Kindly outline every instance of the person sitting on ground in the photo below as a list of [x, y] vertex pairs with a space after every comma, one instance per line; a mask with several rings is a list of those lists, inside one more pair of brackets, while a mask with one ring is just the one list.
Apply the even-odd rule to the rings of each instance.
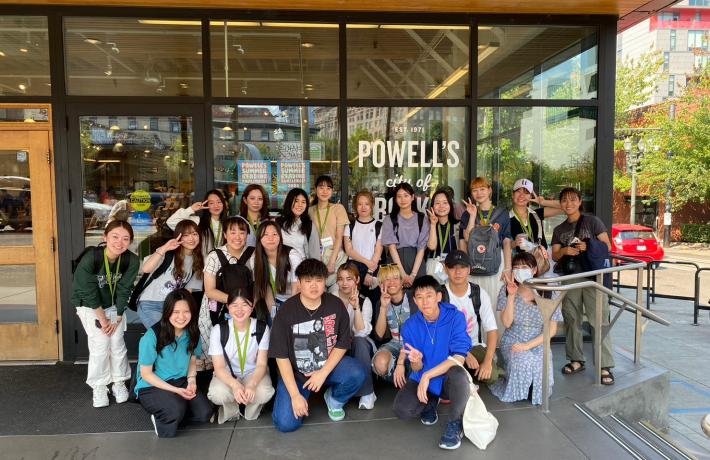
[[272, 385], [267, 366], [270, 331], [265, 322], [251, 317], [254, 307], [248, 289], [240, 288], [229, 294], [227, 306], [230, 318], [212, 328], [209, 351], [213, 363], [214, 373], [207, 396], [218, 408], [218, 423], [222, 424], [226, 421], [240, 418], [240, 404], [245, 405], [243, 417], [247, 420], [254, 420], [258, 418], [264, 404], [268, 402], [275, 393]]
[[[497, 302], [497, 309], [501, 312], [501, 318], [506, 329], [501, 337], [500, 350], [505, 365], [506, 376], [490, 387], [491, 392], [503, 402], [514, 402], [531, 398], [534, 405], [542, 404], [543, 364], [543, 319], [540, 309], [536, 303], [533, 290], [524, 285], [524, 281], [535, 277], [537, 268], [536, 261], [531, 253], [521, 252], [512, 257], [514, 281], [501, 289]], [[563, 321], [559, 307], [553, 314], [550, 330], [551, 337], [557, 333], [557, 322]], [[549, 386], [551, 391], [553, 383], [552, 358], [550, 354]]]
[[462, 418], [470, 393], [469, 377], [463, 367], [464, 360], [470, 348], [471, 341], [466, 331], [466, 321], [464, 315], [453, 305], [441, 302], [438, 281], [429, 275], [416, 279], [413, 286], [415, 300], [419, 311], [407, 320], [402, 327], [402, 337], [406, 347], [398, 357], [397, 368], [403, 369], [407, 360], [413, 370], [406, 381], [396, 381], [397, 386], [401, 388], [395, 397], [394, 410], [398, 417], [404, 419], [418, 417], [424, 425], [434, 425], [438, 420], [437, 407], [442, 391], [450, 401], [447, 426], [439, 442], [439, 448], [453, 450], [460, 446], [463, 432]]
[[280, 375], [272, 415], [274, 426], [278, 431], [289, 432], [297, 430], [309, 414], [308, 399], [311, 393], [326, 388], [324, 395], [330, 419], [334, 421], [344, 420], [345, 414], [343, 406], [358, 392], [365, 380], [365, 370], [357, 360], [345, 355], [351, 346], [351, 330], [347, 310], [338, 297], [325, 292], [325, 281], [328, 275], [328, 269], [323, 262], [316, 259], [306, 259], [295, 269], [300, 285], [300, 293], [286, 301], [274, 319], [270, 343], [269, 357], [276, 359]]
[[[471, 339], [471, 348], [467, 354], [465, 362], [466, 366], [473, 371], [473, 375], [478, 381], [490, 385], [497, 381], [500, 370], [495, 361], [498, 333], [497, 325], [488, 293], [477, 285], [468, 281], [468, 277], [470, 273], [470, 260], [465, 251], [456, 250], [448, 254], [444, 262], [446, 272], [448, 279], [442, 290], [442, 301], [456, 306], [465, 316], [467, 331]], [[483, 330], [486, 334], [485, 344], [482, 340]]]
[[175, 437], [179, 425], [185, 420], [188, 413], [192, 422], [204, 423], [209, 421], [213, 411], [213, 407], [205, 395], [197, 391], [196, 378], [196, 355], [200, 354], [199, 330], [197, 324], [197, 307], [190, 292], [185, 289], [180, 289], [172, 292], [166, 297], [161, 320], [148, 330], [141, 339], [139, 345], [138, 370], [135, 393], [141, 405], [149, 413], [157, 436], [161, 438]]
[[355, 396], [359, 396], [360, 400], [358, 405], [359, 409], [373, 409], [376, 398], [374, 391], [371, 369], [371, 362], [374, 344], [368, 336], [372, 330], [372, 305], [369, 299], [359, 292], [359, 271], [355, 261], [349, 260], [338, 268], [337, 276], [338, 296], [346, 307], [350, 318], [350, 324], [353, 337], [350, 355], [355, 357], [363, 366], [366, 372], [365, 382]]
[[401, 328], [405, 321], [418, 310], [411, 296], [405, 293], [401, 273], [395, 264], [380, 266], [378, 277], [382, 293], [380, 300], [376, 303], [373, 315], [376, 319], [372, 335], [376, 342], [381, 343], [372, 360], [372, 369], [379, 376], [390, 382], [394, 382], [396, 376], [400, 381], [404, 381], [406, 370], [395, 367], [403, 345], [400, 334]]

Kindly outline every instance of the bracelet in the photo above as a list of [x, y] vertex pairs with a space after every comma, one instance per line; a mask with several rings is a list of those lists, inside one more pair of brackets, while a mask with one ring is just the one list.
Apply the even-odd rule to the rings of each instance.
[[165, 253], [161, 253], [157, 248], [155, 252], [156, 253], [162, 257], [166, 256], [165, 255]]

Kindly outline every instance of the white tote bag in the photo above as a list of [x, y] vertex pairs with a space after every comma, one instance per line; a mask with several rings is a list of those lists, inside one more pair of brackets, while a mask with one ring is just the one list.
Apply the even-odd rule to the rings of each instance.
[[[478, 386], [474, 384], [468, 371], [464, 368], [469, 380], [470, 391], [463, 417], [463, 430], [466, 437], [477, 447], [484, 451], [487, 447], [495, 438], [499, 424], [497, 420], [486, 408], [478, 393]], [[449, 357], [460, 366], [463, 367], [460, 363], [453, 358]]]

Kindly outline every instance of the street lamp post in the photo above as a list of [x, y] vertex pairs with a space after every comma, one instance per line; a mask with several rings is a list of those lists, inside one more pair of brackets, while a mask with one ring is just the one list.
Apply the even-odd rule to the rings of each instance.
[[[663, 247], [666, 248], [670, 247], [671, 236], [672, 214], [671, 200], [672, 192], [672, 183], [669, 175], [667, 182], [667, 188], [665, 196], [664, 228]], [[674, 103], [671, 103], [669, 107], [669, 118], [672, 122], [675, 117], [675, 111], [676, 107]], [[672, 159], [673, 154], [671, 150], [668, 150], [667, 157], [669, 161]]]
[[646, 148], [643, 138], [638, 141], [635, 152], [633, 148], [633, 144], [630, 138], [627, 138], [624, 143], [624, 148], [626, 152], [627, 164], [630, 170], [631, 175], [630, 208], [630, 224], [636, 224], [636, 195], [637, 183], [636, 170], [644, 153]]

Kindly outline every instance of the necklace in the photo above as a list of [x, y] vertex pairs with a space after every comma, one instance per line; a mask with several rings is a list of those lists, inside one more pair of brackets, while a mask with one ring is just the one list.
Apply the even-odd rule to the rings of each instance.
[[320, 304], [313, 310], [308, 309], [302, 301], [301, 303], [308, 314], [310, 318], [314, 318], [313, 317], [319, 310], [322, 304]]
[[431, 333], [429, 327], [430, 323], [425, 318], [426, 324], [426, 330], [429, 337], [432, 345], [434, 345], [435, 344], [436, 334], [438, 327], [438, 317], [434, 322], [434, 331], [433, 336]]

